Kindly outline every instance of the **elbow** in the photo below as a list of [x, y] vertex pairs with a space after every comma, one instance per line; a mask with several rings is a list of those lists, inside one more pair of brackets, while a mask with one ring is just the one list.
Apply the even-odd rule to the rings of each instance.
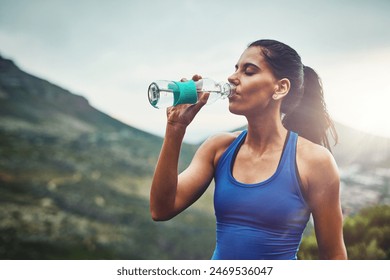
[[166, 203], [159, 203], [155, 201], [155, 200], [151, 198], [149, 207], [150, 213], [152, 220], [158, 222], [163, 221], [167, 221], [173, 218], [176, 214], [174, 208], [165, 202]]
[[166, 217], [154, 214], [151, 215], [153, 221], [158, 222], [166, 221], [170, 219], [168, 218], [166, 218]]
[[158, 212], [160, 211], [155, 211], [151, 209], [151, 217], [153, 221], [158, 222], [167, 221], [171, 219], [172, 217], [173, 219], [173, 215], [171, 215]]

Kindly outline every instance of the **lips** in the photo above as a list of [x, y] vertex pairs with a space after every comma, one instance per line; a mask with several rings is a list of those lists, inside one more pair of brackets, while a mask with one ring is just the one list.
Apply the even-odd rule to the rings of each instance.
[[235, 93], [233, 95], [229, 97], [229, 101], [233, 101], [237, 99], [238, 95], [239, 94]]
[[236, 98], [234, 97], [240, 95], [240, 93], [236, 90], [238, 89], [234, 88], [231, 95], [230, 94], [229, 99]]

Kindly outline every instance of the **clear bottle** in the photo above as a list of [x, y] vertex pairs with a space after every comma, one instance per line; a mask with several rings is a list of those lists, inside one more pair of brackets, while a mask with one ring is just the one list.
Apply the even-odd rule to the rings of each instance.
[[182, 104], [196, 104], [201, 93], [209, 93], [207, 104], [213, 103], [219, 99], [224, 99], [232, 95], [234, 90], [234, 85], [225, 82], [216, 82], [213, 80], [208, 78], [204, 78], [196, 82], [192, 80], [183, 82], [160, 80], [155, 81], [150, 84], [148, 90], [148, 98], [151, 105], [156, 108], [165, 108]]

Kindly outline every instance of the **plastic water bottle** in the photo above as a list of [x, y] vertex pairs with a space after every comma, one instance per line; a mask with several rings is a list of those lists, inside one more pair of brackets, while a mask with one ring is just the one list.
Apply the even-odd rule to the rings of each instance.
[[219, 99], [225, 99], [233, 94], [234, 90], [234, 85], [225, 82], [216, 82], [213, 80], [208, 78], [204, 78], [196, 82], [192, 80], [183, 82], [160, 80], [155, 81], [150, 84], [148, 90], [148, 98], [151, 105], [156, 108], [165, 108], [182, 104], [196, 104], [201, 93], [208, 93], [209, 95], [207, 100], [207, 104], [213, 103]]

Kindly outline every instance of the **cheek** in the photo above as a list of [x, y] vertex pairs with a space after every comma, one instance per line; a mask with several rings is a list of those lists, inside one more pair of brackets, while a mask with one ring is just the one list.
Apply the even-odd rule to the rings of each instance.
[[258, 80], [249, 82], [246, 86], [246, 90], [247, 89], [245, 93], [248, 97], [258, 99], [262, 99], [262, 100], [266, 99], [271, 98], [274, 92], [274, 84], [270, 81], [267, 79], [261, 79], [263, 80]]
[[256, 110], [261, 110], [268, 106], [274, 92], [274, 84], [270, 78], [266, 77], [254, 79], [241, 80], [241, 85], [240, 92], [239, 96], [231, 98], [229, 104], [229, 109], [231, 113], [238, 114], [242, 114], [249, 111]]

